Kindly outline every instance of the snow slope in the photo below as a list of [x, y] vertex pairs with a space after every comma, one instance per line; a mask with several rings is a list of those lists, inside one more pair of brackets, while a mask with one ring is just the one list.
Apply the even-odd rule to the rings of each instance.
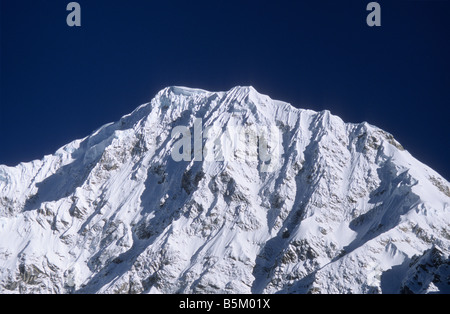
[[[327, 111], [320, 112], [298, 109], [260, 94], [251, 87], [236, 87], [227, 92], [212, 92], [181, 87], [169, 87], [158, 93], [154, 99], [118, 121], [102, 127], [86, 138], [69, 143], [50, 156], [14, 167], [0, 166], [0, 293], [421, 293], [450, 292], [450, 185], [443, 177], [411, 156], [389, 133], [366, 123], [349, 124]], [[182, 135], [171, 133], [178, 126], [185, 126], [192, 132], [201, 130], [200, 145], [194, 143], [191, 148], [196, 160], [175, 162], [172, 153]], [[195, 124], [201, 118], [201, 129]]]

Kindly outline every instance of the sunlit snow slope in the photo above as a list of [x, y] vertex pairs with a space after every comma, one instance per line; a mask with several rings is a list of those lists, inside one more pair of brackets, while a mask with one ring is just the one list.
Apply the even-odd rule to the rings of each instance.
[[[450, 185], [442, 176], [415, 159], [388, 133], [367, 123], [349, 124], [327, 111], [320, 112], [298, 109], [260, 94], [251, 87], [237, 87], [227, 92], [213, 92], [177, 87], [163, 89], [150, 103], [141, 106], [115, 123], [104, 126], [88, 137], [68, 144], [51, 156], [15, 167], [0, 166], [0, 293], [417, 293], [450, 292]], [[171, 136], [175, 127], [183, 125], [194, 131], [197, 118], [202, 118], [204, 159], [177, 162], [171, 157], [172, 149], [181, 136]], [[259, 143], [266, 142], [270, 155], [262, 157], [261, 145], [233, 145], [233, 139], [242, 135], [245, 129], [260, 130], [270, 127], [280, 133], [279, 145], [273, 145], [259, 134]], [[216, 158], [214, 144], [221, 144], [224, 150], [222, 158]], [[200, 147], [192, 145], [194, 155]]]

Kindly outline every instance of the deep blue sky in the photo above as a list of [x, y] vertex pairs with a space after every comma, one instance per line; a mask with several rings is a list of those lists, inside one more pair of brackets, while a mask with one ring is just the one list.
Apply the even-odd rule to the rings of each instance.
[[66, 6], [70, 0], [0, 0], [1, 45], [0, 98], [0, 164], [14, 165], [20, 162], [41, 158], [74, 139], [84, 137], [103, 124], [116, 120], [152, 98], [164, 86], [179, 85], [214, 90], [227, 90], [236, 85], [253, 85], [258, 91], [301, 107], [316, 110], [328, 109], [348, 122], [367, 121], [393, 134], [413, 155], [450, 179], [449, 157], [450, 29], [450, 1], [378, 1], [382, 8], [382, 28], [370, 28], [365, 24], [368, 0], [254, 1], [199, 1], [79, 0], [82, 11], [82, 28], [71, 28], [66, 25]]

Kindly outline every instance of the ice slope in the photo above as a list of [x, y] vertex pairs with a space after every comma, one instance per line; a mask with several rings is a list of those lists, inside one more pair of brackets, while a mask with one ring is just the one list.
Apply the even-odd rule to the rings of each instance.
[[[0, 293], [401, 293], [449, 292], [450, 214], [450, 185], [443, 177], [411, 156], [389, 133], [366, 123], [350, 124], [325, 111], [302, 110], [260, 94], [253, 87], [236, 87], [227, 92], [211, 92], [181, 87], [170, 87], [159, 92], [151, 102], [141, 106], [115, 123], [105, 125], [86, 138], [69, 143], [50, 156], [14, 167], [0, 166]], [[204, 154], [200, 160], [174, 162], [172, 151], [181, 135], [173, 137], [171, 132], [178, 126], [186, 126], [193, 131], [198, 117], [202, 120]], [[264, 155], [263, 147], [248, 139], [254, 136], [265, 145], [269, 153]], [[192, 148], [193, 156], [200, 148], [194, 144]]]

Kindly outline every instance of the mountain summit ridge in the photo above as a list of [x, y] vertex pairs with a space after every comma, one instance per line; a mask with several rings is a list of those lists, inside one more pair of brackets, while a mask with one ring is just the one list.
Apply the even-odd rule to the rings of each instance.
[[[150, 103], [142, 105], [116, 122], [104, 125], [87, 137], [67, 144], [52, 155], [13, 167], [0, 166], [0, 292], [5, 293], [393, 293], [418, 293], [449, 292], [450, 268], [450, 202], [449, 183], [435, 171], [415, 159], [388, 133], [367, 123], [346, 123], [328, 111], [317, 112], [298, 108], [258, 93], [253, 87], [236, 87], [227, 92], [209, 92], [204, 90], [173, 86], [161, 90]], [[181, 146], [184, 152], [179, 162], [173, 158]]]

